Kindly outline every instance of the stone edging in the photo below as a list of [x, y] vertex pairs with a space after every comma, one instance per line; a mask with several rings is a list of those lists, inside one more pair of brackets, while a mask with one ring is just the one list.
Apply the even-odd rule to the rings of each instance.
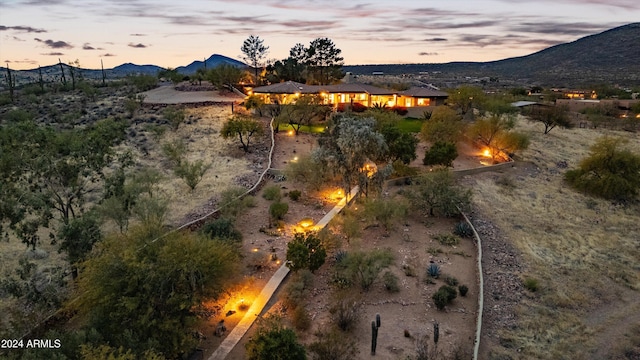
[[473, 359], [477, 360], [478, 356], [480, 341], [482, 325], [483, 310], [484, 306], [483, 302], [484, 298], [484, 285], [482, 263], [482, 248], [481, 239], [475, 228], [465, 213], [461, 212], [466, 222], [470, 225], [477, 243], [478, 253], [478, 268], [479, 284], [478, 305], [478, 309], [476, 334], [474, 342], [474, 346]]

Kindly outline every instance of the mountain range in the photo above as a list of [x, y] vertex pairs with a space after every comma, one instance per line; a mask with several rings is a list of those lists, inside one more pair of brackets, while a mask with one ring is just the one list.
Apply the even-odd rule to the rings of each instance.
[[[378, 72], [391, 75], [396, 74], [442, 73], [452, 77], [489, 77], [514, 80], [519, 82], [555, 86], [574, 86], [582, 84], [609, 83], [631, 86], [640, 85], [640, 23], [633, 23], [581, 38], [572, 42], [553, 46], [529, 55], [488, 62], [454, 62], [442, 64], [411, 64], [359, 65], [343, 66], [343, 70], [357, 75]], [[201, 67], [213, 68], [221, 64], [228, 64], [241, 67], [248, 67], [243, 62], [221, 55], [215, 54], [203, 61], [194, 61], [188, 65], [176, 68], [177, 71], [186, 75], [195, 73]], [[154, 65], [140, 65], [126, 63], [105, 71], [108, 78], [118, 78], [133, 74], [144, 74], [155, 75], [164, 68]], [[37, 81], [39, 77], [38, 69], [14, 71], [18, 85]], [[60, 64], [40, 68], [47, 79], [55, 79], [61, 77]], [[102, 70], [78, 69], [84, 78], [102, 79]], [[0, 68], [0, 73], [6, 74], [6, 68]], [[67, 73], [69, 65], [63, 64]]]
[[488, 62], [454, 62], [443, 64], [405, 64], [344, 66], [343, 70], [357, 74], [371, 74], [375, 72], [382, 72], [386, 74], [446, 73], [467, 76], [507, 78], [524, 82], [552, 85], [565, 84], [591, 84], [602, 82], [636, 85], [640, 85], [640, 23], [633, 23], [611, 29], [598, 34], [587, 36], [572, 42], [553, 46], [529, 55]]

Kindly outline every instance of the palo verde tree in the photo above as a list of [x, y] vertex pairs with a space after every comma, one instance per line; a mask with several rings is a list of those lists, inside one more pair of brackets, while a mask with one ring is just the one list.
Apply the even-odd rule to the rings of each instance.
[[300, 95], [294, 102], [282, 107], [280, 114], [276, 119], [276, 123], [288, 123], [293, 128], [296, 135], [298, 135], [300, 128], [304, 125], [311, 125], [314, 120], [324, 120], [327, 113], [332, 110], [329, 107], [321, 105], [322, 99], [317, 95]]
[[470, 206], [471, 196], [471, 191], [462, 187], [457, 184], [453, 175], [447, 168], [437, 168], [432, 171], [415, 178], [410, 190], [408, 194], [415, 209], [421, 211], [427, 208], [430, 216], [443, 216], [450, 217], [459, 215], [461, 210], [464, 211]]
[[539, 122], [543, 124], [545, 128], [543, 134], [547, 134], [557, 126], [563, 128], [568, 129], [573, 128], [574, 124], [570, 121], [568, 113], [569, 110], [567, 106], [555, 105], [556, 106], [542, 107], [534, 107], [525, 113], [530, 121]]
[[527, 135], [512, 130], [516, 123], [516, 108], [507, 103], [497, 101], [489, 103], [486, 107], [487, 111], [484, 117], [475, 121], [467, 130], [467, 134], [469, 138], [487, 147], [493, 159], [499, 156], [509, 155], [519, 150], [526, 149], [529, 144], [529, 139]]
[[260, 39], [259, 36], [250, 35], [243, 43], [241, 50], [244, 55], [243, 60], [250, 64], [254, 68], [255, 74], [255, 85], [259, 84], [259, 72], [263, 66], [263, 62], [267, 55], [269, 47], [264, 45], [263, 39]]
[[348, 195], [355, 184], [367, 185], [361, 181], [369, 179], [366, 175], [369, 171], [365, 166], [368, 161], [376, 162], [384, 158], [388, 150], [383, 135], [375, 131], [375, 120], [371, 118], [366, 119], [347, 117], [335, 117], [329, 123], [327, 129], [323, 132], [318, 140], [319, 146], [312, 155], [316, 161], [322, 162], [325, 169], [331, 170], [335, 176], [339, 176], [342, 180], [344, 189]]
[[578, 168], [566, 172], [565, 179], [571, 186], [580, 191], [607, 199], [622, 201], [636, 198], [640, 187], [640, 155], [633, 152], [626, 147], [628, 140], [620, 138], [602, 137], [591, 147], [589, 156], [582, 160]]
[[114, 153], [112, 147], [124, 139], [127, 123], [121, 120], [107, 119], [85, 128], [57, 131], [50, 127], [39, 126], [30, 121], [7, 125], [2, 128], [0, 139], [0, 152], [3, 160], [0, 169], [3, 181], [0, 191], [17, 191], [12, 195], [0, 199], [1, 205], [3, 220], [9, 220], [10, 227], [23, 242], [34, 249], [39, 240], [38, 229], [49, 225], [49, 221], [57, 214], [57, 218], [65, 225], [85, 211], [85, 196], [91, 189], [91, 184], [101, 180], [105, 166], [111, 163]]
[[473, 109], [481, 107], [485, 100], [485, 95], [481, 88], [472, 86], [462, 86], [448, 91], [449, 95], [447, 99], [447, 104], [459, 110], [463, 116], [463, 117]]
[[246, 115], [235, 115], [228, 119], [225, 123], [221, 132], [221, 136], [226, 139], [233, 138], [238, 138], [244, 151], [249, 152], [250, 141], [253, 136], [259, 136], [264, 134], [264, 128], [261, 123]]
[[204, 298], [216, 298], [226, 287], [237, 267], [238, 253], [234, 246], [225, 242], [210, 239], [191, 233], [178, 232], [159, 238], [160, 234], [156, 225], [131, 229], [125, 234], [115, 235], [102, 240], [93, 256], [84, 262], [79, 278], [78, 301], [69, 305], [78, 310], [78, 316], [90, 327], [98, 331], [109, 345], [133, 350], [140, 359], [145, 351], [161, 352], [166, 358], [175, 358], [195, 345], [191, 331], [197, 320], [195, 308]]
[[249, 76], [247, 72], [233, 65], [227, 64], [221, 64], [207, 72], [206, 77], [210, 82], [220, 90], [233, 91], [233, 86], [239, 83], [245, 79]]
[[290, 270], [295, 271], [303, 269], [309, 269], [312, 273], [324, 264], [327, 255], [326, 251], [319, 238], [316, 234], [312, 233], [305, 234], [301, 233], [296, 233], [293, 240], [288, 243], [286, 257], [287, 261], [286, 263]]
[[421, 128], [420, 135], [423, 140], [432, 144], [439, 141], [456, 144], [463, 136], [464, 125], [461, 120], [461, 117], [451, 107], [445, 106], [437, 106], [432, 112], [429, 119], [424, 122]]

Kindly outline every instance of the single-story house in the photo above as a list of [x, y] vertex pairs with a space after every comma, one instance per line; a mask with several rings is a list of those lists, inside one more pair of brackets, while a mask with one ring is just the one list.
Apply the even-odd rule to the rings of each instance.
[[248, 94], [260, 96], [266, 104], [276, 102], [287, 103], [304, 94], [316, 94], [321, 96], [324, 104], [336, 105], [342, 103], [359, 103], [370, 108], [376, 105], [392, 107], [397, 106], [413, 107], [420, 106], [431, 106], [442, 105], [447, 97], [447, 93], [431, 88], [423, 88], [415, 87], [402, 92], [394, 90], [380, 88], [375, 86], [366, 84], [350, 83], [327, 85], [308, 85], [291, 81], [257, 87], [252, 89]]

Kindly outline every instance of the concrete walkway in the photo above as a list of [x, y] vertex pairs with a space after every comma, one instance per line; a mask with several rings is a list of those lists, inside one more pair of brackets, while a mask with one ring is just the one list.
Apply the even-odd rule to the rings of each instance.
[[[224, 360], [246, 333], [256, 320], [262, 311], [290, 270], [283, 264], [274, 274], [268, 282], [240, 321], [223, 341], [213, 354], [207, 360]], [[347, 203], [357, 195], [359, 189], [356, 185], [351, 191], [348, 197], [346, 197], [339, 201], [337, 205], [320, 220], [315, 226], [318, 231], [324, 228], [330, 221], [335, 216], [347, 205]]]

